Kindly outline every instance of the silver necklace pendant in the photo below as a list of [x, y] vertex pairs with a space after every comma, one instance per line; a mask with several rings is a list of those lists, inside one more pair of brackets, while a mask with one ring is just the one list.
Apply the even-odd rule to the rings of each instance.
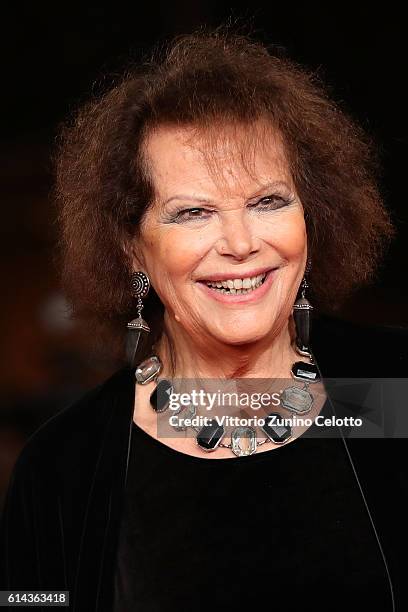
[[308, 383], [305, 383], [304, 388], [295, 387], [295, 386], [286, 388], [281, 394], [280, 397], [282, 407], [297, 414], [303, 414], [307, 413], [311, 410], [314, 400], [313, 396], [308, 390]]
[[247, 456], [253, 454], [257, 449], [257, 444], [256, 431], [252, 427], [244, 426], [240, 426], [235, 428], [232, 432], [231, 437], [231, 449], [234, 454], [239, 457]]
[[146, 384], [155, 379], [159, 374], [162, 368], [161, 362], [158, 356], [153, 355], [148, 358], [138, 365], [135, 371], [135, 375], [137, 382], [142, 385]]

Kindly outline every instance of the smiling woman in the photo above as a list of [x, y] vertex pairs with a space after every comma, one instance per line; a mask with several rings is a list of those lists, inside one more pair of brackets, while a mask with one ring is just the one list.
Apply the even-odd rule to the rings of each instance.
[[[76, 317], [88, 320], [90, 335], [103, 339], [107, 350], [123, 359], [123, 369], [46, 423], [30, 440], [16, 464], [3, 515], [0, 564], [4, 577], [0, 589], [69, 590], [71, 610], [105, 612], [229, 609], [250, 610], [265, 600], [288, 609], [339, 610], [364, 608], [393, 610], [396, 575], [392, 548], [385, 554], [356, 470], [340, 430], [324, 437], [314, 419], [337, 423], [323, 377], [398, 376], [408, 367], [406, 350], [384, 332], [380, 351], [378, 334], [317, 317], [311, 334], [311, 308], [334, 312], [353, 290], [373, 278], [395, 229], [377, 187], [375, 150], [367, 134], [332, 101], [318, 76], [247, 37], [221, 29], [180, 37], [129, 72], [99, 99], [90, 101], [63, 130], [56, 161], [62, 280]], [[224, 397], [257, 399], [259, 416], [251, 403], [222, 403]], [[370, 456], [373, 465], [392, 455], [376, 448]], [[195, 401], [196, 396], [218, 398], [215, 406]], [[169, 402], [177, 390], [183, 400], [175, 409]], [[278, 406], [261, 403], [271, 397], [279, 399]], [[399, 473], [394, 482], [406, 482]]]

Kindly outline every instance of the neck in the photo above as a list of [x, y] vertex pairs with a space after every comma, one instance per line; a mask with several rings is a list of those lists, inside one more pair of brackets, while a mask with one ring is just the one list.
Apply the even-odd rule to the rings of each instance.
[[284, 321], [264, 339], [254, 342], [241, 345], [228, 345], [213, 338], [189, 335], [179, 324], [168, 317], [166, 310], [164, 322], [164, 332], [160, 340], [156, 345], [156, 353], [163, 362], [162, 377], [184, 378], [291, 378], [290, 369], [294, 361], [299, 361], [302, 357], [295, 351], [295, 328], [292, 315]]

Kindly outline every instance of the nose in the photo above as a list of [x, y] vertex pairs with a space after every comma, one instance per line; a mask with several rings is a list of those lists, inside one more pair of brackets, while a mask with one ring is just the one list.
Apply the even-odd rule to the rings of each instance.
[[227, 256], [240, 260], [246, 259], [251, 255], [258, 252], [260, 247], [260, 240], [254, 234], [253, 220], [249, 219], [245, 217], [245, 212], [241, 210], [230, 210], [224, 217], [222, 221], [222, 227], [221, 234], [216, 246], [217, 251], [220, 255]]

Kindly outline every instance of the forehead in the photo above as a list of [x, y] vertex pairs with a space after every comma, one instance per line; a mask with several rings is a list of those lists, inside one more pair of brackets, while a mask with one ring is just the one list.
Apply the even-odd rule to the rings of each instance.
[[293, 185], [283, 139], [278, 131], [265, 122], [254, 122], [250, 124], [227, 125], [215, 123], [206, 128], [162, 126], [149, 132], [144, 142], [144, 153], [151, 178], [157, 195], [163, 198], [171, 197], [176, 189], [178, 194], [183, 188], [188, 193], [205, 189], [207, 195], [218, 193], [247, 196], [249, 191], [275, 180], [283, 180]]

